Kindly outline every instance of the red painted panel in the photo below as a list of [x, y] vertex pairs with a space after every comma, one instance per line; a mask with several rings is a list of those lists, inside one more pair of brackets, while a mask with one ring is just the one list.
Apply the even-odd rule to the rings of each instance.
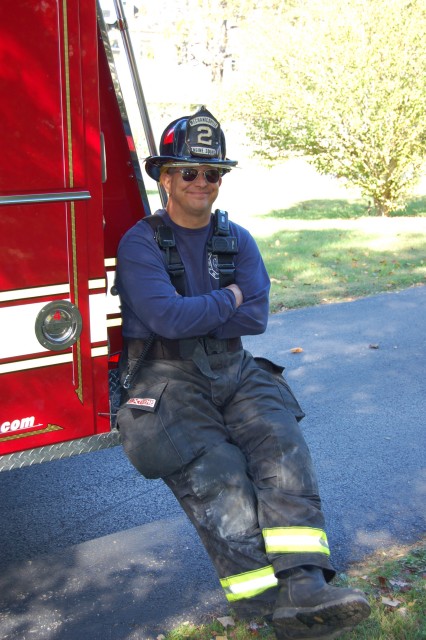
[[0, 12], [0, 60], [2, 95], [2, 103], [0, 123], [0, 138], [2, 142], [2, 157], [0, 171], [0, 191], [8, 193], [41, 191], [65, 187], [64, 126], [63, 98], [61, 89], [63, 72], [61, 56], [60, 19], [57, 2], [47, 0], [40, 2], [21, 0], [18, 7], [14, 0], [2, 0]]
[[67, 233], [67, 215], [65, 203], [51, 203], [47, 204], [6, 205], [1, 207], [0, 224], [0, 252], [1, 258], [0, 281], [0, 289], [4, 291], [69, 282], [69, 255]]
[[[87, 389], [90, 395], [91, 380], [83, 381], [83, 396], [86, 400], [85, 404], [80, 404], [73, 387], [77, 369], [70, 363], [21, 372], [2, 376], [2, 397], [7, 399], [2, 404], [0, 419], [0, 455], [86, 436], [93, 434], [93, 405], [87, 398]], [[11, 429], [14, 420], [21, 421], [26, 418], [35, 418], [32, 422], [34, 426], [27, 429], [15, 424], [16, 429]], [[77, 401], [80, 405], [77, 415]]]
[[[80, 339], [72, 348], [73, 362], [44, 367], [41, 357], [38, 368], [0, 374], [0, 454], [83, 437], [110, 429], [110, 421], [98, 418], [98, 412], [108, 412], [108, 368], [106, 356], [94, 358], [92, 354], [89, 299], [89, 280], [105, 278], [103, 240], [96, 18], [95, 2], [46, 0], [42, 3], [31, 0], [19, 2], [19, 11], [11, 0], [2, 0], [0, 11], [0, 42], [3, 79], [8, 99], [1, 102], [0, 133], [7, 153], [0, 154], [0, 193], [21, 195], [69, 190], [89, 192], [90, 198], [82, 201], [2, 205], [0, 212], [0, 290], [7, 291], [23, 289], [64, 283], [69, 285], [71, 301], [78, 306], [83, 322]], [[16, 353], [8, 347], [0, 358], [2, 367], [17, 362], [25, 368], [25, 360], [35, 355], [25, 351], [37, 348], [32, 321], [18, 324], [26, 309], [26, 300], [18, 299], [16, 331], [10, 337], [10, 345], [16, 345]], [[0, 320], [3, 309], [9, 319], [14, 302], [0, 302]], [[45, 295], [27, 300], [32, 305], [46, 301]], [[46, 352], [46, 357], [70, 353], [70, 349], [60, 352]], [[22, 336], [22, 326], [30, 335]]]
[[[86, 6], [91, 3], [83, 2], [84, 11], [79, 13], [82, 24], [80, 31], [80, 38], [81, 56], [80, 60], [82, 80], [80, 88], [81, 92], [82, 116], [81, 120], [82, 126], [80, 137], [85, 143], [85, 149], [80, 158], [82, 164], [81, 171], [85, 178], [85, 182], [82, 186], [88, 185], [91, 198], [87, 219], [88, 251], [88, 269], [89, 278], [105, 278], [103, 236], [104, 238], [103, 217], [102, 185], [101, 178], [102, 171], [101, 164], [101, 147], [99, 93], [97, 28], [95, 12]], [[79, 176], [77, 171], [76, 180]], [[77, 189], [80, 184], [76, 184]], [[74, 137], [74, 146], [76, 141]]]

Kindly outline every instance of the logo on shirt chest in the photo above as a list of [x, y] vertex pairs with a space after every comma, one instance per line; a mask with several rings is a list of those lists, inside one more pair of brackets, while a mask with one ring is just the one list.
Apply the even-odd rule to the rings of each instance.
[[218, 264], [217, 255], [213, 254], [210, 252], [208, 252], [208, 268], [210, 276], [214, 278], [215, 280], [219, 280], [219, 275]]

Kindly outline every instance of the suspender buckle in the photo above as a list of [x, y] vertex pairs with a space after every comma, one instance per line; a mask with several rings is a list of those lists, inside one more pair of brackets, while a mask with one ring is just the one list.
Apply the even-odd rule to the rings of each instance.
[[175, 242], [174, 233], [172, 228], [166, 225], [162, 224], [157, 227], [156, 234], [156, 238], [159, 245], [162, 249], [167, 249], [175, 247]]

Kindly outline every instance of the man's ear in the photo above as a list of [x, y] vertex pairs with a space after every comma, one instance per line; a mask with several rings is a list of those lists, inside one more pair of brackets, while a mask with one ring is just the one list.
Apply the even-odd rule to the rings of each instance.
[[169, 193], [169, 189], [171, 177], [170, 174], [165, 171], [160, 174], [160, 179], [159, 181], [161, 185], [166, 191], [168, 193]]

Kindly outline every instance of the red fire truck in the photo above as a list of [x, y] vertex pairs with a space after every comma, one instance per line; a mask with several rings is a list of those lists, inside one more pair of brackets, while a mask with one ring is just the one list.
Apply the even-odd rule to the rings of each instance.
[[[115, 255], [119, 239], [137, 220], [151, 212], [116, 73], [111, 48], [101, 10], [94, 0], [20, 0], [2, 0], [0, 49], [2, 88], [0, 131], [0, 469], [9, 469], [117, 444], [120, 438], [114, 427], [114, 403], [112, 396], [121, 341], [119, 300], [114, 294]], [[142, 92], [137, 95], [151, 152], [155, 152]], [[124, 15], [119, 16], [117, 26], [126, 34]], [[127, 44], [129, 66], [132, 62], [132, 47]], [[138, 77], [132, 69], [136, 89], [140, 88]]]

